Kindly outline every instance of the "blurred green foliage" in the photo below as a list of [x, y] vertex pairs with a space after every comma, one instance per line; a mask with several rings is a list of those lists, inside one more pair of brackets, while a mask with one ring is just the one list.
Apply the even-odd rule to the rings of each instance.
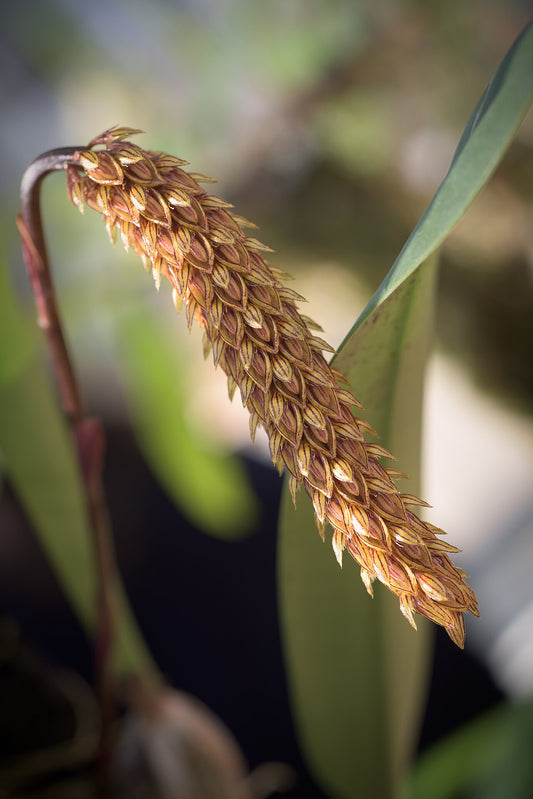
[[403, 799], [425, 799], [430, 796], [434, 799], [492, 799], [526, 799], [530, 796], [533, 783], [533, 767], [530, 744], [533, 733], [533, 704], [530, 698], [505, 705], [485, 714], [458, 731], [448, 736], [428, 750], [414, 766], [402, 794]]

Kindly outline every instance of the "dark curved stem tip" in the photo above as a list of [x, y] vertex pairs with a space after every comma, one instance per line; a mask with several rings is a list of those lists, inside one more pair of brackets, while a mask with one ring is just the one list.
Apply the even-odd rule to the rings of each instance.
[[83, 408], [77, 382], [68, 351], [60, 322], [46, 246], [40, 209], [40, 192], [43, 178], [52, 171], [65, 170], [69, 164], [74, 163], [73, 155], [81, 148], [69, 147], [49, 151], [36, 158], [25, 171], [21, 184], [21, 195], [22, 211], [17, 221], [22, 240], [23, 253], [37, 307], [38, 321], [47, 338], [64, 410], [68, 417], [76, 422], [83, 418]]

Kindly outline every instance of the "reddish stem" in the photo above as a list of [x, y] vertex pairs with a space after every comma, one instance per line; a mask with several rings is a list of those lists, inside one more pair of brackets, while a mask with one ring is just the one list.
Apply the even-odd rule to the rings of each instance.
[[100, 776], [105, 780], [110, 753], [112, 725], [114, 716], [114, 687], [112, 669], [112, 660], [114, 635], [116, 570], [113, 541], [107, 506], [102, 485], [102, 474], [105, 445], [105, 434], [100, 421], [86, 418], [76, 377], [61, 325], [46, 247], [40, 209], [40, 191], [43, 180], [50, 172], [66, 169], [69, 164], [74, 163], [74, 154], [81, 148], [69, 147], [50, 151], [41, 155], [30, 164], [23, 177], [21, 187], [22, 212], [17, 221], [22, 240], [23, 253], [37, 308], [38, 323], [45, 333], [64, 411], [73, 424], [77, 453], [93, 535], [98, 579], [96, 603], [97, 613], [94, 646], [95, 673], [102, 714], [102, 730], [100, 752]]

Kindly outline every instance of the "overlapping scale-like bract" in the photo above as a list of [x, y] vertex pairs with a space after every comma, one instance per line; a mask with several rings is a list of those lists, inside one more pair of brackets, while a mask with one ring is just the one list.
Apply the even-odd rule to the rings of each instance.
[[296, 304], [304, 298], [284, 284], [285, 274], [267, 264], [264, 254], [269, 248], [243, 231], [251, 223], [230, 212], [230, 204], [200, 187], [211, 179], [182, 169], [186, 162], [165, 153], [147, 151], [127, 140], [136, 130], [116, 127], [95, 138], [85, 150], [80, 150], [67, 170], [69, 199], [82, 211], [85, 204], [102, 214], [112, 241], [118, 229], [125, 246], [133, 248], [152, 271], [157, 287], [164, 276], [171, 284], [177, 309], [184, 305], [189, 326], [195, 318], [204, 329], [204, 355], [210, 353], [227, 375], [230, 398], [238, 388], [244, 405], [249, 410], [251, 437], [261, 425], [268, 435], [272, 460], [280, 470], [287, 469], [292, 497], [302, 485], [311, 498], [319, 531], [324, 538], [326, 522], [333, 528], [332, 545], [339, 563], [345, 548], [361, 567], [361, 577], [370, 594], [376, 577], [398, 596], [401, 610], [413, 627], [415, 611], [444, 626], [454, 643], [464, 646], [464, 611], [478, 612], [476, 600], [463, 572], [452, 564], [448, 553], [459, 551], [437, 536], [443, 532], [418, 518], [411, 506], [425, 503], [398, 491], [393, 479], [402, 474], [380, 462], [393, 456], [377, 444], [365, 440], [375, 432], [352, 411], [361, 405], [345, 387], [343, 374], [329, 366], [322, 353], [330, 347], [314, 333], [317, 326], [299, 312]]

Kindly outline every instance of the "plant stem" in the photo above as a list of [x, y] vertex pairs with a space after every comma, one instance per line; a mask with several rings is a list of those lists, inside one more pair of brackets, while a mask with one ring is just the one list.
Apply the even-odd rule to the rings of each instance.
[[97, 573], [96, 622], [94, 638], [94, 659], [95, 677], [101, 710], [102, 726], [99, 760], [99, 778], [106, 783], [111, 744], [111, 735], [114, 716], [114, 688], [112, 662], [115, 625], [116, 570], [113, 540], [107, 505], [102, 484], [102, 475], [105, 444], [105, 433], [99, 420], [86, 417], [77, 380], [61, 325], [44, 236], [40, 207], [40, 191], [43, 180], [50, 172], [66, 169], [78, 148], [70, 147], [47, 151], [32, 162], [23, 176], [21, 187], [22, 214], [17, 219], [22, 241], [23, 254], [35, 299], [39, 324], [46, 336], [63, 408], [73, 426], [86, 500], [93, 536]]
[[50, 151], [40, 156], [31, 163], [24, 174], [21, 185], [22, 212], [18, 219], [24, 258], [35, 298], [39, 325], [46, 335], [64, 411], [75, 424], [83, 419], [84, 413], [78, 386], [63, 334], [55, 297], [55, 293], [47, 253], [40, 210], [40, 191], [43, 180], [50, 172], [67, 169], [77, 148], [70, 147]]

